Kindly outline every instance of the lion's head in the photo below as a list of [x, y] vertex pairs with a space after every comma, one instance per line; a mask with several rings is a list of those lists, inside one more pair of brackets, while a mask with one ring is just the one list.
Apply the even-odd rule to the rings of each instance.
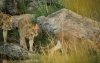
[[12, 20], [12, 16], [11, 15], [3, 14], [3, 16], [1, 20], [2, 24], [2, 29], [9, 30], [13, 29], [12, 28], [13, 21]]

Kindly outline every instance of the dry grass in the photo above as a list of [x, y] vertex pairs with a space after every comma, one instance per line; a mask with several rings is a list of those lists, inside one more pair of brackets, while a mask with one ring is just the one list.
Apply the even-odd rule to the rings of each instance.
[[54, 53], [54, 55], [43, 54], [39, 56], [39, 63], [99, 63], [100, 61], [100, 54], [94, 42], [90, 41], [80, 40], [76, 40], [78, 41], [71, 41], [73, 42], [69, 41], [72, 43], [66, 44], [66, 47], [61, 50], [58, 51]]
[[100, 17], [100, 7], [99, 9], [100, 3], [99, 4], [100, 0], [61, 0], [59, 1], [63, 3], [60, 3], [65, 7], [74, 11], [80, 14], [94, 19], [99, 20], [100, 20], [99, 15]]
[[[49, 55], [46, 53], [41, 54], [35, 53], [35, 54], [30, 61], [29, 59], [28, 62], [24, 61], [16, 61], [11, 63], [100, 63], [100, 50], [97, 48], [96, 43], [97, 42], [93, 42], [89, 40], [85, 40], [75, 39], [71, 40], [73, 39], [71, 37], [69, 41], [66, 41], [67, 43], [62, 50], [58, 50], [58, 51], [53, 54], [55, 55]], [[100, 0], [61, 0], [60, 3], [61, 1], [63, 6], [72, 10], [76, 12], [85, 16], [86, 16], [99, 20], [100, 13], [99, 4]], [[51, 12], [52, 14], [53, 10], [55, 10], [56, 7], [52, 8], [51, 6], [47, 7], [47, 5], [42, 5], [42, 7], [40, 3], [37, 8], [37, 13], [36, 11], [37, 16], [50, 14]], [[47, 43], [48, 41], [52, 43], [53, 42], [54, 42], [51, 38], [50, 36], [50, 39], [46, 37], [41, 37], [40, 35], [39, 39], [41, 40], [36, 40], [40, 43], [41, 41], [41, 43], [46, 41]], [[42, 50], [42, 52], [45, 52], [45, 50]], [[47, 39], [44, 39], [45, 38]]]
[[[61, 49], [63, 50], [59, 50], [52, 55], [50, 55], [46, 53], [41, 54], [35, 53], [32, 57], [31, 59], [23, 61], [19, 60], [21, 61], [13, 61], [15, 62], [12, 61], [11, 63], [100, 63], [100, 50], [98, 50], [96, 44], [93, 42], [88, 40], [84, 40], [75, 39], [76, 41], [71, 40], [67, 42], [71, 42], [70, 43], [65, 45], [67, 46]], [[45, 51], [44, 49], [43, 53]]]

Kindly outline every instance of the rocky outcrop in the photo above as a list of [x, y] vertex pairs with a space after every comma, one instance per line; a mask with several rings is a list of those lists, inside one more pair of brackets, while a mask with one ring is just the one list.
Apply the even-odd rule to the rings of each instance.
[[64, 35], [66, 35], [66, 33], [70, 34], [76, 37], [80, 38], [91, 39], [89, 40], [100, 42], [100, 26], [99, 25], [100, 23], [94, 20], [90, 19], [86, 17], [84, 17], [80, 15], [79, 15], [72, 11], [67, 9], [62, 9], [54, 13], [51, 13], [53, 14], [46, 16], [48, 17], [43, 16], [39, 17], [38, 19], [37, 17], [37, 23], [41, 25], [42, 29], [47, 31], [53, 35], [55, 35], [60, 32], [64, 32]]
[[10, 44], [5, 44], [1, 46], [0, 47], [0, 58], [3, 59], [10, 59], [15, 60], [28, 59], [29, 58], [28, 51], [22, 48], [18, 45]]
[[0, 0], [0, 9], [1, 11], [4, 7], [4, 0]]

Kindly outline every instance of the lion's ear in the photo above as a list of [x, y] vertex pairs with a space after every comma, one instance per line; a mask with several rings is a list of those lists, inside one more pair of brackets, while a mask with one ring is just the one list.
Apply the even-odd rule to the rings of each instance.
[[29, 26], [27, 27], [32, 28], [32, 25], [30, 24], [27, 25]]
[[35, 29], [40, 29], [38, 24], [36, 24], [35, 27]]
[[9, 16], [10, 18], [14, 18], [10, 15]]

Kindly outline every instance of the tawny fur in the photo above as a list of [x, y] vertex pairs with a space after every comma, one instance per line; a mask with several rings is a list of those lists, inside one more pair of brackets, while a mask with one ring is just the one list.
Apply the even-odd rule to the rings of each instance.
[[25, 16], [24, 18], [19, 21], [18, 25], [20, 38], [20, 44], [23, 48], [27, 49], [27, 45], [25, 39], [25, 38], [29, 39], [29, 47], [30, 45], [29, 51], [34, 51], [32, 49], [34, 41], [34, 37], [38, 35], [39, 26], [37, 24], [33, 24], [31, 20], [28, 16]]
[[12, 20], [12, 16], [2, 13], [0, 13], [0, 26], [3, 30], [3, 36], [5, 44], [7, 41], [7, 34], [8, 30], [11, 30], [12, 28], [13, 21]]

